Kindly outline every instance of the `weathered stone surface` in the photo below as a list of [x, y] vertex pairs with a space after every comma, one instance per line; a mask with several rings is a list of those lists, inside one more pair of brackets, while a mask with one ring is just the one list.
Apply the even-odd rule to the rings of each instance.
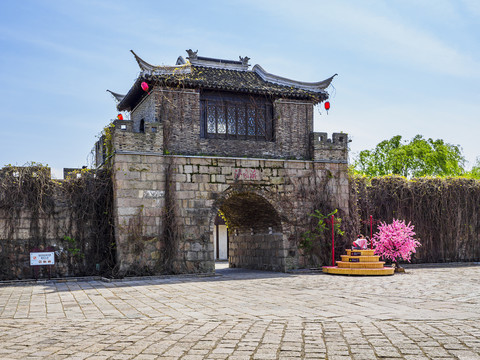
[[[135, 268], [149, 269], [154, 272], [162, 268], [162, 257], [147, 256], [152, 250], [151, 245], [142, 244], [140, 256], [127, 255], [132, 251], [132, 231], [136, 216], [142, 214], [141, 220], [144, 225], [139, 227], [142, 237], [154, 237], [164, 248], [163, 227], [166, 217], [174, 218], [177, 240], [176, 271], [186, 272], [212, 268], [207, 263], [213, 259], [213, 222], [218, 210], [222, 210], [231, 221], [233, 233], [230, 238], [230, 262], [232, 266], [282, 271], [300, 266], [302, 262], [296, 243], [286, 240], [298, 235], [298, 229], [288, 223], [293, 219], [309, 220], [308, 214], [314, 211], [315, 202], [311, 195], [315, 193], [319, 182], [325, 181], [330, 192], [331, 205], [348, 213], [348, 181], [346, 167], [339, 168], [338, 164], [316, 163], [309, 161], [275, 160], [256, 160], [246, 159], [155, 155], [148, 157], [151, 168], [166, 169], [161, 179], [167, 179], [168, 187], [160, 190], [158, 180], [147, 177], [130, 181], [116, 175], [115, 196], [117, 200], [116, 224], [131, 224], [117, 233], [117, 242], [122, 245], [117, 259], [121, 270], [127, 272]], [[113, 168], [119, 172], [124, 170], [114, 164], [133, 164], [137, 154], [115, 154]], [[170, 208], [165, 210], [167, 198], [171, 199]], [[164, 220], [152, 222], [157, 216]]]

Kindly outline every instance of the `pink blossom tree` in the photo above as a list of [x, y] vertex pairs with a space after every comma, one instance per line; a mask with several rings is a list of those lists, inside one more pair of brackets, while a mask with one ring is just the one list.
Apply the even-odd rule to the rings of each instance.
[[409, 223], [405, 225], [405, 221], [393, 219], [392, 224], [381, 223], [376, 234], [374, 235], [372, 240], [375, 247], [375, 254], [379, 255], [384, 259], [392, 260], [398, 268], [398, 262], [402, 260], [410, 262], [412, 254], [416, 253], [416, 248], [422, 244], [413, 237], [417, 234], [413, 231], [414, 226]]

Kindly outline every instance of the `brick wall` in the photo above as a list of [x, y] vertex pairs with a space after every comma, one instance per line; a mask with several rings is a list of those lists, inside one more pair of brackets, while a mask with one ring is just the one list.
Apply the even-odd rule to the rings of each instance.
[[141, 118], [147, 122], [159, 122], [163, 124], [164, 138], [164, 147], [170, 153], [188, 155], [239, 156], [270, 158], [297, 159], [310, 159], [312, 155], [310, 147], [310, 134], [313, 130], [313, 104], [309, 102], [283, 99], [277, 99], [274, 103], [274, 133], [275, 141], [233, 140], [211, 139], [201, 138], [200, 121], [200, 91], [189, 89], [170, 89], [156, 87], [131, 113], [133, 131], [138, 131]]

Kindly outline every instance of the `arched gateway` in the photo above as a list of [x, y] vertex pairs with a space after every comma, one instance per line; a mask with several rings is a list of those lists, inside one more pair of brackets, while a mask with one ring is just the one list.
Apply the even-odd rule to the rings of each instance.
[[130, 111], [130, 120], [116, 120], [96, 146], [97, 166], [108, 165], [113, 169], [117, 261], [122, 273], [212, 272], [214, 268], [215, 220], [220, 213], [229, 228], [229, 246], [228, 257], [230, 266], [280, 271], [302, 266], [302, 258], [297, 247], [299, 238], [320, 198], [327, 199], [331, 205], [348, 213], [347, 134], [335, 134], [329, 140], [326, 133], [313, 133], [313, 106], [329, 98], [326, 89], [334, 77], [318, 83], [307, 83], [290, 80], [267, 73], [258, 64], [250, 71], [247, 57], [237, 61], [198, 57], [196, 52], [189, 51], [189, 62], [180, 57], [175, 66], [152, 66], [135, 55], [142, 72], [126, 96], [113, 93], [119, 102], [118, 111]]
[[288, 249], [287, 242], [283, 237], [282, 224], [279, 214], [273, 205], [269, 203], [262, 193], [252, 186], [247, 187], [241, 186], [233, 186], [216, 205], [214, 209], [218, 208], [231, 232], [228, 238], [228, 258], [230, 267], [238, 267], [279, 271], [284, 271]]

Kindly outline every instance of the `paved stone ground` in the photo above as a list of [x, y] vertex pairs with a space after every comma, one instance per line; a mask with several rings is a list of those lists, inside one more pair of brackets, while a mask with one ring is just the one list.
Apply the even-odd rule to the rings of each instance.
[[218, 270], [218, 277], [174, 277], [112, 282], [91, 281], [13, 285], [0, 286], [0, 359], [236, 359], [420, 359], [480, 359], [480, 266], [467, 267], [413, 268], [406, 273], [387, 277], [349, 277], [320, 274], [287, 274], [231, 269]]

